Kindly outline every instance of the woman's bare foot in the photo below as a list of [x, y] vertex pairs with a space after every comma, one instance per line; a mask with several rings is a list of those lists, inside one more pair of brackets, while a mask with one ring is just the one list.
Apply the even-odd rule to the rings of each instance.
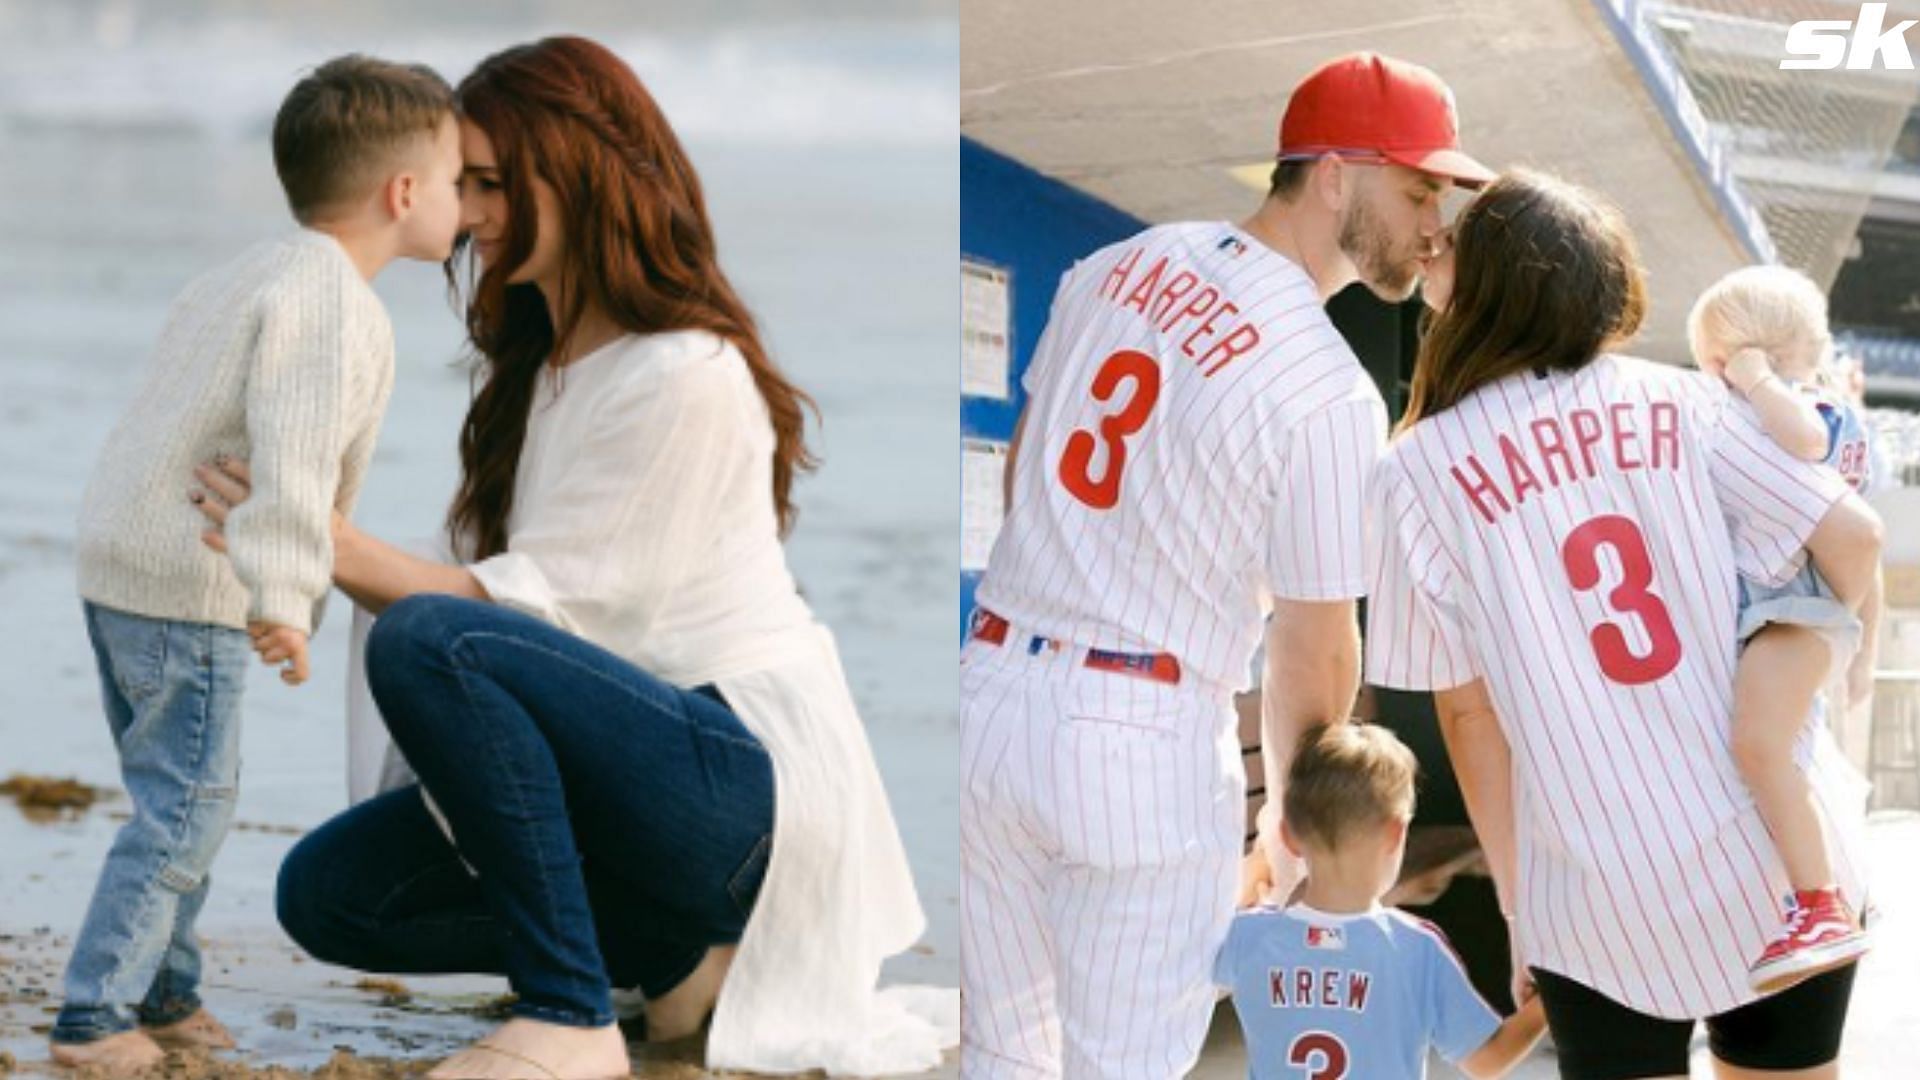
[[136, 1029], [89, 1042], [79, 1043], [51, 1043], [51, 1058], [58, 1064], [71, 1067], [88, 1067], [110, 1076], [133, 1074], [165, 1059], [165, 1051], [143, 1031]]
[[449, 1057], [427, 1074], [430, 1080], [624, 1080], [632, 1071], [625, 1039], [615, 1024], [600, 1028], [569, 1027], [516, 1016], [470, 1047]]
[[649, 999], [646, 1004], [646, 1042], [653, 1043], [675, 1041], [695, 1034], [714, 1009], [719, 993], [737, 950], [737, 945], [711, 947], [700, 964], [686, 979], [658, 999]]
[[160, 1046], [170, 1048], [202, 1048], [210, 1050], [234, 1049], [236, 1043], [228, 1029], [205, 1009], [201, 1008], [186, 1018], [172, 1024], [148, 1027], [143, 1030]]

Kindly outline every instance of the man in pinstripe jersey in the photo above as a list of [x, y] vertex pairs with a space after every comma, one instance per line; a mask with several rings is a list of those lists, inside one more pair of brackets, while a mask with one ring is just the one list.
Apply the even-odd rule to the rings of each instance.
[[1194, 1064], [1214, 1004], [1209, 968], [1231, 914], [1245, 794], [1231, 696], [1244, 686], [1266, 622], [1265, 744], [1290, 747], [1304, 726], [1345, 718], [1357, 687], [1358, 644], [1353, 601], [1364, 589], [1362, 522], [1366, 480], [1384, 437], [1385, 411], [1376, 388], [1325, 315], [1324, 300], [1357, 280], [1391, 301], [1409, 296], [1441, 226], [1439, 197], [1449, 184], [1480, 184], [1493, 174], [1459, 151], [1451, 93], [1429, 70], [1367, 53], [1330, 61], [1296, 88], [1283, 121], [1272, 191], [1247, 221], [1160, 225], [1087, 257], [1065, 275], [1023, 385], [1030, 396], [1010, 453], [1008, 519], [992, 553], [962, 663], [963, 1073], [970, 1077], [1175, 1077]]

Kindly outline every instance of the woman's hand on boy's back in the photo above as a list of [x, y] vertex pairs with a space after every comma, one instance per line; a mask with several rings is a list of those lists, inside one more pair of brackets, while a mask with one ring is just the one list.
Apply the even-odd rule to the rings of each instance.
[[[251, 495], [250, 467], [244, 459], [223, 456], [210, 463], [204, 463], [195, 467], [195, 476], [201, 486], [190, 493], [190, 500], [212, 524], [202, 532], [202, 542], [211, 549], [224, 554], [228, 551], [223, 529], [229, 514]], [[331, 515], [331, 533], [335, 548], [339, 546], [342, 534], [351, 525], [336, 508]]]
[[194, 476], [200, 486], [190, 492], [189, 499], [211, 523], [201, 536], [204, 545], [217, 552], [226, 554], [228, 549], [223, 529], [231, 512], [251, 495], [250, 470], [245, 460], [223, 456], [194, 467]]
[[[363, 610], [376, 614], [401, 597], [424, 592], [487, 600], [491, 598], [466, 566], [418, 558], [361, 531], [336, 507], [331, 514], [332, 580]], [[231, 512], [247, 500], [251, 493], [250, 470], [247, 461], [226, 455], [195, 467], [194, 474], [199, 486], [191, 490], [188, 497], [210, 523], [200, 536], [207, 547], [223, 554], [229, 552], [223, 529]]]

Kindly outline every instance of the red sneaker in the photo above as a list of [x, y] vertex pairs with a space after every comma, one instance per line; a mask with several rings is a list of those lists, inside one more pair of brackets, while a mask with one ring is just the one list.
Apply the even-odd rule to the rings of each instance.
[[1869, 950], [1868, 937], [1836, 888], [1794, 892], [1788, 899], [1789, 906], [1782, 930], [1749, 969], [1749, 983], [1755, 990], [1769, 995], [1809, 978], [1851, 963]]

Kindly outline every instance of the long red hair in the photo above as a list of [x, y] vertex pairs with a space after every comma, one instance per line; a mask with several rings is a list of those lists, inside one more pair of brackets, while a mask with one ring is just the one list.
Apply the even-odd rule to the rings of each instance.
[[[446, 523], [461, 556], [480, 560], [504, 550], [514, 482], [537, 380], [549, 356], [565, 344], [589, 304], [596, 305], [623, 329], [641, 335], [699, 328], [727, 340], [740, 351], [767, 406], [775, 437], [771, 498], [783, 535], [796, 515], [790, 496], [795, 475], [818, 464], [805, 442], [804, 412], [815, 405], [769, 359], [752, 317], [718, 265], [715, 242], [697, 175], [668, 121], [634, 72], [608, 49], [584, 38], [560, 35], [500, 52], [484, 60], [454, 92], [461, 115], [487, 133], [495, 152], [510, 217], [501, 255], [470, 283], [467, 327], [481, 380], [460, 435], [462, 479]], [[531, 180], [536, 174], [554, 190], [565, 226], [565, 307], [555, 320], [536, 286], [506, 281], [532, 250], [537, 221]], [[458, 251], [448, 265], [451, 278], [464, 260]]]

